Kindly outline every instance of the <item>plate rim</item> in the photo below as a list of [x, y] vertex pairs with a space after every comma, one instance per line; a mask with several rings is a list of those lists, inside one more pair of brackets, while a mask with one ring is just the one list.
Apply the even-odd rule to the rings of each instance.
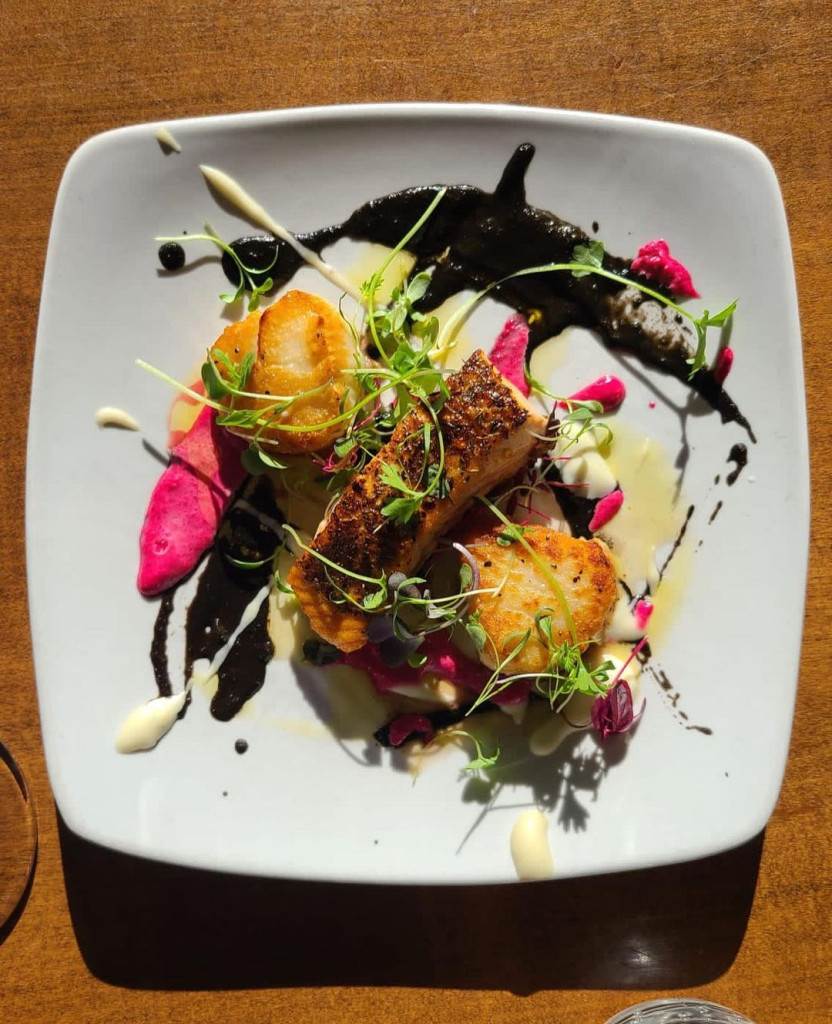
[[[802, 514], [799, 527], [805, 539], [805, 559], [800, 575], [807, 580], [811, 514], [809, 454], [802, 344], [792, 251], [782, 194], [773, 165], [764, 152], [752, 142], [732, 134], [688, 124], [625, 115], [501, 103], [386, 102], [382, 103], [340, 104], [216, 114], [128, 124], [98, 133], [83, 141], [68, 158], [56, 196], [45, 261], [32, 380], [32, 394], [38, 386], [40, 325], [54, 263], [50, 258], [53, 234], [59, 221], [62, 201], [76, 163], [83, 157], [93, 156], [96, 148], [119, 144], [121, 138], [167, 128], [174, 132], [191, 127], [215, 131], [261, 125], [365, 121], [392, 118], [415, 122], [421, 119], [469, 119], [485, 121], [540, 120], [551, 126], [582, 126], [613, 132], [634, 132], [640, 135], [685, 137], [705, 143], [733, 146], [753, 160], [774, 188], [784, 226], [786, 286], [790, 292], [789, 311], [798, 345], [789, 346], [803, 429], [797, 438]], [[208, 857], [200, 864], [189, 856], [180, 860], [126, 843], [103, 842], [88, 822], [78, 821], [72, 807], [58, 796], [61, 789], [43, 731], [49, 778], [60, 814], [70, 828], [84, 838], [114, 850], [163, 862], [240, 874], [333, 881], [337, 878], [275, 870], [267, 874], [261, 869], [218, 865]], [[691, 859], [699, 859], [740, 845], [759, 833], [775, 809], [786, 767], [799, 674], [802, 627], [795, 637], [796, 658], [788, 738], [771, 805], [763, 820], [740, 830], [742, 836], [704, 843]], [[349, 878], [345, 881], [387, 884], [426, 884], [469, 885], [512, 883], [514, 878], [473, 878], [467, 882], [430, 876], [426, 882], [373, 877]], [[29, 546], [31, 428], [27, 434], [27, 463], [25, 501], [27, 583], [31, 569]], [[649, 862], [621, 867], [623, 872], [681, 862], [664, 856]], [[30, 606], [29, 613], [35, 674], [38, 678], [34, 637], [34, 609]], [[37, 685], [37, 698], [43, 719], [43, 690]], [[804, 617], [807, 590], [804, 581], [801, 621]], [[29, 427], [36, 414], [35, 403], [30, 404]], [[569, 877], [581, 877], [578, 873], [570, 872]]]

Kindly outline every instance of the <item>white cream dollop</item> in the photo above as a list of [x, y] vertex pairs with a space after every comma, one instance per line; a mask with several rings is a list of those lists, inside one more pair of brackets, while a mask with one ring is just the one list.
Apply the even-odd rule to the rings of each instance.
[[120, 753], [130, 753], [152, 749], [172, 727], [185, 704], [187, 689], [180, 693], [170, 696], [157, 697], [141, 705], [132, 711], [120, 728], [115, 741], [116, 750]]
[[133, 431], [140, 431], [140, 425], [136, 419], [130, 414], [124, 410], [113, 406], [105, 406], [98, 409], [95, 414], [95, 418], [96, 424], [100, 427], [106, 427], [110, 426]]
[[533, 808], [522, 813], [513, 824], [510, 840], [511, 854], [519, 880], [543, 880], [554, 876], [554, 866], [548, 839], [548, 818], [540, 811]]
[[115, 741], [116, 750], [121, 753], [130, 753], [150, 749], [156, 745], [172, 727], [184, 705], [188, 694], [194, 685], [203, 685], [218, 673], [240, 635], [255, 619], [262, 604], [270, 593], [270, 584], [266, 584], [257, 593], [244, 610], [239, 623], [224, 645], [218, 650], [211, 661], [200, 659], [194, 662], [191, 675], [182, 692], [171, 696], [157, 697], [139, 706], [130, 713], [120, 728]]
[[560, 714], [549, 714], [544, 722], [533, 731], [529, 738], [529, 748], [531, 753], [536, 756], [549, 756], [554, 753], [569, 734], [574, 730]]
[[169, 149], [177, 153], [181, 153], [181, 146], [168, 128], [164, 126], [160, 126], [155, 132], [155, 136], [158, 142]]
[[609, 438], [608, 433], [598, 425], [586, 427], [581, 422], [569, 422], [562, 425], [555, 449], [558, 466], [563, 482], [568, 485], [576, 486], [581, 497], [593, 500], [603, 497], [615, 490], [617, 483], [615, 475], [608, 464], [604, 454]]

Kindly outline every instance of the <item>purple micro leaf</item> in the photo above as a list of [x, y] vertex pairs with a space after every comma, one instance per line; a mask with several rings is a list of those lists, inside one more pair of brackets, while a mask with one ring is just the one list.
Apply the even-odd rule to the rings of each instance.
[[594, 727], [604, 739], [609, 735], [627, 732], [638, 719], [641, 713], [634, 714], [632, 694], [629, 684], [625, 680], [621, 679], [612, 686], [603, 696], [599, 696], [593, 703], [591, 710], [591, 720]]

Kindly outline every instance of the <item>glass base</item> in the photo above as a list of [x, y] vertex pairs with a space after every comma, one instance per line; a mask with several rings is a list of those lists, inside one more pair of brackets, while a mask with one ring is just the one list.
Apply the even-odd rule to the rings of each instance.
[[691, 998], [670, 998], [648, 1001], [626, 1009], [607, 1021], [607, 1024], [754, 1024], [748, 1018], [728, 1008], [709, 1002]]
[[34, 870], [37, 850], [37, 828], [36, 817], [25, 779], [18, 765], [5, 745], [0, 740], [0, 942], [4, 937], [27, 891], [27, 887]]

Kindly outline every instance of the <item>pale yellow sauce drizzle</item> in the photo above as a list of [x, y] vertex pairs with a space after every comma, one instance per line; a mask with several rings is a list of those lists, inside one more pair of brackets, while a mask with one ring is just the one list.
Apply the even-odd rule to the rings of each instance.
[[575, 333], [584, 330], [580, 328], [567, 328], [558, 335], [544, 342], [537, 346], [532, 353], [529, 362], [529, 368], [531, 375], [555, 393], [557, 392], [553, 385], [557, 378], [557, 372], [566, 362], [570, 351], [572, 339]]
[[360, 291], [338, 271], [301, 242], [284, 227], [272, 218], [268, 212], [230, 176], [221, 170], [205, 165], [200, 165], [200, 169], [210, 185], [230, 203], [235, 206], [249, 219], [289, 245], [311, 266], [345, 293], [360, 301]]
[[[387, 259], [391, 251], [388, 247], [373, 243], [361, 244], [354, 261], [343, 273], [345, 278], [358, 288], [371, 279]], [[390, 301], [394, 288], [400, 287], [409, 275], [416, 261], [412, 254], [400, 251], [394, 258], [384, 274], [374, 299], [376, 305], [383, 306]]]
[[[470, 355], [475, 351], [483, 347], [487, 350], [489, 346], [483, 346], [482, 339], [477, 338], [472, 329], [470, 321], [466, 321], [455, 331], [452, 346], [441, 354], [438, 362], [446, 369], [452, 371], [459, 370]], [[440, 336], [445, 325], [451, 318], [469, 299], [473, 293], [462, 292], [451, 296], [432, 312], [438, 319]]]
[[95, 418], [96, 424], [100, 427], [113, 427], [133, 431], [140, 431], [140, 425], [136, 419], [130, 414], [124, 410], [116, 407], [109, 406], [105, 406], [98, 409], [95, 414]]
[[182, 147], [167, 127], [161, 126], [155, 131], [155, 137], [160, 144], [170, 150], [177, 153], [182, 153]]

